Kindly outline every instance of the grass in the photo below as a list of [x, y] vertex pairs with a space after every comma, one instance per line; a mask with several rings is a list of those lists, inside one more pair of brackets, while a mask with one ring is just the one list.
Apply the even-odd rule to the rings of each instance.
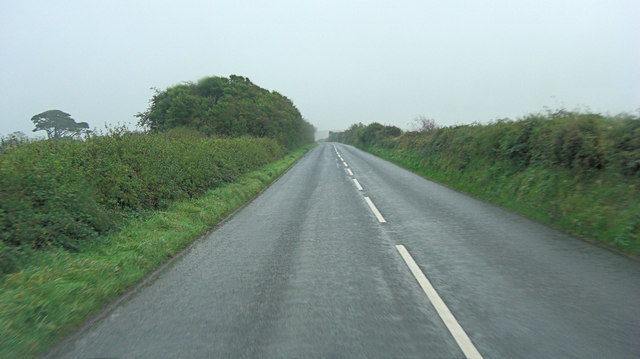
[[190, 129], [177, 129], [153, 134], [114, 130], [106, 135], [95, 135], [82, 140], [63, 139], [55, 141], [26, 142], [12, 147], [0, 148], [0, 273], [9, 273], [18, 269], [31, 259], [21, 257], [22, 247], [45, 249], [53, 246], [62, 247], [68, 250], [79, 250], [97, 237], [118, 229], [131, 218], [139, 217], [148, 211], [161, 210], [174, 201], [189, 198], [196, 198], [209, 189], [235, 181], [242, 175], [282, 158], [285, 152], [276, 140], [265, 138], [209, 138]]
[[640, 257], [640, 193], [637, 182], [632, 179], [611, 176], [605, 173], [587, 178], [579, 178], [567, 170], [537, 166], [531, 166], [521, 170], [514, 170], [510, 163], [501, 162], [485, 163], [480, 160], [471, 162], [462, 172], [454, 162], [450, 163], [443, 157], [418, 155], [406, 149], [394, 149], [371, 147], [368, 151], [423, 176], [506, 208], [587, 240], [622, 252], [632, 257]]
[[39, 356], [81, 325], [88, 317], [97, 313], [106, 305], [233, 212], [256, 196], [298, 160], [310, 147], [306, 147], [286, 156], [281, 160], [244, 175], [235, 183], [227, 184], [207, 192], [199, 198], [174, 202], [165, 210], [156, 212], [146, 219], [132, 221], [120, 231], [100, 238], [76, 253], [54, 247], [46, 251], [34, 251], [29, 266], [0, 278], [0, 358], [29, 358]]
[[375, 123], [369, 125], [355, 124], [344, 132], [330, 133], [329, 140], [352, 144], [398, 164], [431, 179], [520, 213], [586, 239], [620, 251], [634, 257], [640, 256], [640, 115], [633, 114], [605, 115], [594, 113], [559, 110], [528, 115], [515, 121], [503, 118], [484, 125], [477, 123], [439, 128], [433, 121], [425, 121], [420, 131], [402, 133], [400, 129]]

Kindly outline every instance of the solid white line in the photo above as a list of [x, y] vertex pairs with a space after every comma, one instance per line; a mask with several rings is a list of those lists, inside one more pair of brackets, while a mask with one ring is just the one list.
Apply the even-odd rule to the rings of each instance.
[[465, 355], [469, 359], [481, 359], [483, 358], [448, 308], [414, 260], [410, 254], [403, 245], [396, 245], [397, 249], [404, 260], [443, 321]]
[[369, 197], [364, 197], [364, 198], [366, 202], [369, 206], [372, 211], [380, 223], [386, 223], [386, 221], [384, 218], [373, 203]]
[[361, 185], [360, 184], [357, 179], [354, 178], [353, 180], [358, 190], [362, 191], [363, 189]]
[[347, 167], [347, 171], [351, 177], [352, 175], [353, 177], [353, 172], [348, 168]]

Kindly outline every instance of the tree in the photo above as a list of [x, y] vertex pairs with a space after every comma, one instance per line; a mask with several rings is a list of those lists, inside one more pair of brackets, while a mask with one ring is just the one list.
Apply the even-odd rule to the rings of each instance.
[[32, 117], [31, 120], [35, 125], [33, 132], [40, 131], [45, 131], [49, 139], [55, 139], [63, 137], [74, 137], [82, 134], [88, 132], [89, 125], [85, 122], [76, 123], [74, 119], [72, 119], [70, 114], [64, 112], [59, 110], [48, 110]]
[[139, 119], [138, 125], [153, 132], [167, 130], [179, 127], [193, 128], [207, 135], [226, 136], [249, 136], [274, 138], [288, 148], [294, 148], [304, 144], [313, 142], [315, 129], [302, 116], [291, 100], [274, 91], [268, 91], [252, 83], [248, 78], [231, 74], [229, 78], [215, 76], [204, 78], [195, 83], [185, 83], [168, 88], [162, 92], [156, 89], [147, 110], [136, 115]]

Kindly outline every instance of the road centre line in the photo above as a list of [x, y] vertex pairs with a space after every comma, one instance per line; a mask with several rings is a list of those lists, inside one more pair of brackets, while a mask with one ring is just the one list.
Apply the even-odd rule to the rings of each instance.
[[353, 180], [358, 190], [361, 191], [363, 190], [362, 186], [360, 184], [357, 179], [354, 178]]
[[364, 198], [366, 202], [369, 206], [372, 211], [380, 223], [386, 223], [386, 221], [379, 211], [373, 203], [370, 198], [365, 196]]
[[462, 351], [468, 359], [483, 359], [482, 355], [477, 350], [466, 333], [460, 325], [429, 281], [403, 245], [396, 245], [396, 248], [429, 299]]
[[347, 168], [347, 172], [348, 172], [350, 176], [353, 176], [353, 171], [352, 173], [351, 169]]
[[347, 163], [343, 160], [342, 163], [343, 161], [344, 166], [348, 168], [349, 167]]

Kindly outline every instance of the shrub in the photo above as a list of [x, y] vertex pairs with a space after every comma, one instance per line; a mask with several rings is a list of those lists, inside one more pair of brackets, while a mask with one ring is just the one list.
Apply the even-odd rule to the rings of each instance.
[[486, 125], [475, 124], [433, 129], [427, 131], [406, 133], [398, 137], [386, 135], [379, 124], [355, 125], [344, 132], [331, 134], [330, 140], [339, 141], [362, 147], [396, 161], [431, 178], [492, 201], [577, 234], [592, 237], [626, 252], [640, 254], [640, 216], [638, 180], [640, 176], [640, 117], [628, 114], [606, 116], [599, 114], [558, 111], [553, 113], [529, 115], [517, 121], [502, 119]]
[[115, 228], [130, 216], [138, 216], [146, 211], [164, 208], [170, 201], [198, 196], [206, 190], [237, 179], [240, 175], [280, 158], [283, 154], [283, 148], [273, 139], [240, 138], [232, 139], [213, 139], [188, 129], [179, 129], [151, 135], [114, 129], [108, 135], [91, 137], [84, 140], [39, 141], [19, 144], [6, 149], [0, 156], [0, 240], [2, 244], [0, 255], [0, 266], [10, 266], [11, 247], [22, 246], [41, 248], [57, 246], [76, 251], [85, 241]]

